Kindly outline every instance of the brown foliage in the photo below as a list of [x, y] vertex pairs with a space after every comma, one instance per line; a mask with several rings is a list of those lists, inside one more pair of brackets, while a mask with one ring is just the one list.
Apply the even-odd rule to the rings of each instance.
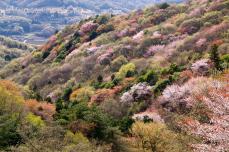
[[34, 100], [30, 99], [32, 100], [28, 100], [25, 102], [25, 106], [29, 109], [28, 110], [32, 112], [36, 115], [40, 116], [45, 120], [52, 120], [53, 118], [54, 113], [55, 115], [55, 105], [50, 103], [44, 102], [39, 102], [36, 100]]

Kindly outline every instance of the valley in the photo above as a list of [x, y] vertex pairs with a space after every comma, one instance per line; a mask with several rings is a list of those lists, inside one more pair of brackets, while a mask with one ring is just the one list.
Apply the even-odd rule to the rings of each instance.
[[[91, 2], [92, 1], [69, 1], [51, 0], [45, 1], [41, 0], [31, 1], [32, 0], [19, 1], [3, 0], [0, 5], [0, 35], [8, 36], [14, 39], [22, 42], [26, 42], [31, 44], [40, 45], [46, 42], [47, 38], [53, 34], [58, 30], [62, 29], [67, 25], [73, 24], [78, 22], [83, 19], [88, 18], [91, 16], [95, 16], [98, 14], [108, 13], [113, 14], [120, 14], [129, 12], [132, 10], [141, 8], [147, 5], [151, 5], [153, 4], [162, 2], [163, 1], [147, 0], [139, 0], [134, 2], [135, 6], [131, 0], [126, 2], [118, 1], [107, 0], [102, 2], [99, 0]], [[171, 0], [171, 2], [179, 2], [182, 0]]]

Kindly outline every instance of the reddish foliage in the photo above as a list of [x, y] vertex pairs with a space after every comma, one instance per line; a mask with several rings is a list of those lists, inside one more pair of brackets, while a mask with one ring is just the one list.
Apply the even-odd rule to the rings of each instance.
[[86, 122], [81, 120], [79, 120], [72, 122], [69, 126], [69, 128], [73, 133], [80, 132], [84, 134], [85, 136], [89, 136], [94, 130], [96, 126], [95, 124]]
[[55, 115], [55, 105], [50, 103], [44, 102], [39, 102], [36, 100], [28, 100], [25, 102], [25, 106], [29, 109], [28, 110], [32, 112], [36, 115], [40, 116], [45, 120], [52, 120], [53, 118], [54, 113]]
[[90, 104], [96, 103], [98, 104], [104, 101], [109, 98], [111, 98], [118, 94], [122, 89], [122, 88], [121, 86], [117, 86], [112, 89], [103, 89], [97, 90], [94, 96], [92, 96]]
[[7, 80], [1, 80], [0, 83], [0, 85], [10, 92], [15, 95], [20, 95], [21, 94], [20, 90], [14, 82]]

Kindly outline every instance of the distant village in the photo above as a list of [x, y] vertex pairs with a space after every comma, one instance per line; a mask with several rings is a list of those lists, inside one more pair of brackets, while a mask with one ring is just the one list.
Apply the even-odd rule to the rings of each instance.
[[[34, 44], [42, 44], [51, 35], [57, 30], [62, 29], [64, 26], [75, 23], [83, 19], [88, 17], [97, 15], [99, 13], [88, 9], [77, 7], [67, 6], [69, 7], [55, 7], [33, 8], [18, 8], [13, 6], [5, 9], [0, 9], [0, 34], [5, 35], [17, 40]], [[120, 10], [103, 10], [99, 14], [106, 13], [119, 14], [123, 12]], [[25, 31], [23, 26], [26, 21], [30, 24], [30, 31]], [[6, 22], [8, 27], [4, 27], [6, 24]]]

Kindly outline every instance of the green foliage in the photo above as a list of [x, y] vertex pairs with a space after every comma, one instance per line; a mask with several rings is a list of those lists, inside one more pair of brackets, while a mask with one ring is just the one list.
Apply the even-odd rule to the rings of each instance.
[[75, 91], [74, 90], [70, 96], [70, 100], [73, 102], [88, 102], [93, 94], [94, 94], [94, 89], [90, 87], [84, 87], [77, 89]]
[[[106, 89], [113, 88], [115, 85], [113, 81], [109, 82], [111, 81], [107, 82], [97, 83], [94, 83], [92, 84], [95, 89], [99, 89], [106, 88]], [[116, 85], [117, 85], [117, 84], [116, 83]]]
[[101, 25], [97, 28], [96, 32], [100, 35], [100, 34], [107, 33], [114, 30], [114, 26], [110, 24], [106, 24], [104, 25], [105, 24]]
[[[133, 124], [131, 131], [133, 138], [130, 143], [137, 151], [156, 152], [158, 151], [163, 152], [168, 152], [166, 151], [173, 152], [178, 152], [189, 151], [191, 150], [187, 147], [189, 143], [181, 143], [180, 140], [182, 139], [186, 139], [181, 135], [176, 133], [168, 129], [165, 124], [159, 123], [149, 123], [137, 122]], [[189, 138], [187, 141], [190, 142]]]
[[83, 134], [79, 132], [75, 133], [75, 134], [70, 131], [67, 131], [65, 135], [65, 137], [64, 142], [69, 143], [80, 144], [81, 143], [88, 144], [89, 142], [89, 141]]
[[161, 72], [162, 75], [173, 74], [176, 72], [180, 72], [185, 69], [184, 68], [183, 66], [179, 66], [175, 64], [171, 64], [170, 66], [162, 69]]
[[98, 139], [108, 141], [114, 138], [114, 131], [112, 128], [114, 127], [114, 123], [113, 120], [100, 110], [96, 107], [88, 107], [86, 103], [78, 103], [80, 104], [76, 104], [71, 107], [70, 108], [61, 110], [59, 114], [57, 114], [57, 121], [64, 119], [65, 120], [69, 123], [73, 122], [80, 119], [87, 123], [92, 124], [94, 124], [95, 127], [91, 130], [88, 136]]
[[167, 3], [163, 3], [159, 5], [158, 4], [159, 9], [165, 9], [169, 7], [170, 5]]
[[45, 59], [49, 56], [50, 52], [46, 51], [44, 53], [43, 51], [42, 58], [43, 59]]
[[65, 101], [69, 101], [69, 98], [72, 92], [72, 88], [70, 87], [69, 87], [65, 89], [61, 98], [62, 99]]
[[129, 133], [129, 130], [134, 122], [134, 120], [132, 118], [128, 117], [123, 117], [119, 123], [121, 124], [119, 124], [119, 128], [122, 132], [126, 133]]
[[167, 86], [171, 84], [171, 81], [168, 79], [164, 79], [159, 81], [158, 81], [155, 86], [154, 89], [154, 93], [157, 94], [161, 93]]
[[64, 47], [60, 52], [56, 58], [55, 62], [60, 62], [65, 58], [67, 54], [67, 51]]
[[202, 20], [204, 23], [207, 22], [213, 24], [218, 24], [222, 19], [219, 17], [222, 15], [221, 12], [217, 11], [213, 11], [211, 12], [205, 13], [203, 17], [202, 16]]
[[101, 83], [103, 82], [103, 78], [100, 74], [97, 78], [97, 80], [100, 84]]
[[89, 33], [89, 39], [90, 41], [94, 39], [98, 36], [98, 33], [95, 31], [93, 31]]
[[111, 15], [105, 14], [103, 15], [101, 15], [97, 16], [97, 17], [95, 21], [96, 23], [101, 24], [106, 24], [108, 22], [111, 17]]
[[141, 102], [136, 102], [132, 104], [128, 110], [128, 115], [133, 115], [133, 114], [145, 111], [148, 107], [149, 105], [149, 103], [145, 101]]
[[34, 128], [38, 129], [44, 127], [45, 125], [44, 121], [42, 120], [40, 116], [35, 116], [34, 114], [30, 113], [25, 117], [25, 118], [27, 122], [33, 126]]
[[0, 131], [0, 150], [5, 149], [10, 146], [18, 144], [21, 140], [21, 138], [18, 131], [17, 130], [19, 123], [19, 118], [18, 114], [5, 114], [0, 116], [0, 126], [1, 124]]
[[5, 149], [10, 146], [18, 144], [20, 142], [21, 138], [19, 134], [18, 130], [17, 130], [21, 122], [24, 110], [23, 107], [23, 101], [21, 97], [17, 96], [17, 94], [12, 94], [13, 92], [12, 93], [1, 86], [0, 87], [0, 132], [0, 150]]
[[216, 69], [218, 70], [222, 70], [222, 68], [220, 64], [220, 58], [218, 52], [218, 46], [217, 45], [213, 45], [210, 52], [210, 58], [212, 62], [213, 62]]
[[158, 80], [158, 74], [155, 74], [157, 73], [153, 70], [148, 71], [145, 75], [144, 73], [144, 75], [139, 77], [138, 80], [140, 82], [146, 82], [150, 84], [151, 86], [155, 85]]
[[121, 66], [129, 62], [128, 61], [123, 55], [122, 55], [118, 57], [111, 62], [111, 70], [114, 71], [114, 72], [119, 70]]
[[128, 63], [128, 64], [121, 66], [121, 67], [117, 73], [116, 74], [116, 78], [122, 79], [126, 77], [127, 76], [132, 76], [132, 74], [134, 74], [136, 69], [135, 65], [132, 63]]
[[224, 69], [225, 69], [229, 68], [229, 54], [228, 54], [221, 56], [220, 60], [222, 61], [222, 64], [221, 64]]
[[191, 35], [192, 34], [197, 32], [203, 25], [203, 24], [200, 19], [194, 18], [186, 20], [180, 25], [182, 31]]
[[229, 63], [229, 54], [224, 54], [226, 55], [221, 56], [221, 61], [228, 63]]

